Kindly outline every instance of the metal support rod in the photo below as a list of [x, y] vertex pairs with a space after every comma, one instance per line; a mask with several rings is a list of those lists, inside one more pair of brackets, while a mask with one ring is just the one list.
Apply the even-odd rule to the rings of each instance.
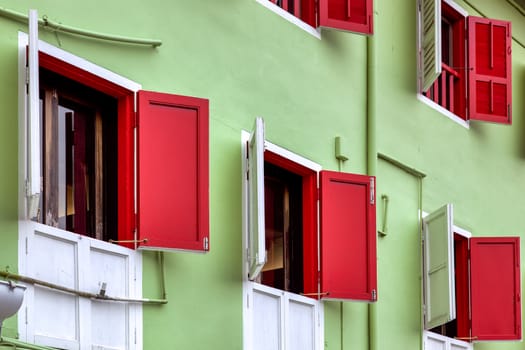
[[[55, 32], [60, 32], [88, 37], [103, 40], [140, 45], [147, 45], [155, 48], [162, 45], [162, 40], [150, 39], [133, 38], [122, 36], [102, 33], [81, 29], [66, 25], [50, 20], [47, 16], [43, 16], [43, 18], [38, 20], [39, 26], [45, 29]], [[0, 16], [12, 19], [19, 22], [28, 23], [28, 16], [15, 11], [0, 7]]]
[[53, 348], [27, 343], [14, 339], [6, 337], [0, 337], [0, 346], [7, 345], [11, 346], [15, 349], [19, 349], [38, 350], [55, 350], [55, 348]]
[[14, 280], [31, 284], [38, 285], [48, 288], [60, 291], [66, 293], [75, 295], [86, 298], [105, 301], [120, 302], [132, 303], [153, 304], [167, 304], [169, 300], [163, 299], [154, 299], [142, 298], [142, 299], [114, 297], [77, 290], [40, 280], [29, 277], [11, 273], [3, 271], [0, 271], [0, 276], [10, 280]]

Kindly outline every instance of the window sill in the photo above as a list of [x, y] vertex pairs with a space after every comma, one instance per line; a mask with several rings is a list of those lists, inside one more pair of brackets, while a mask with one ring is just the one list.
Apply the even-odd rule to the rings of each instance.
[[458, 124], [467, 129], [470, 129], [469, 123], [466, 121], [458, 117], [458, 116], [434, 102], [430, 99], [419, 93], [418, 93], [417, 97], [420, 101], [439, 112]]
[[267, 0], [255, 0], [259, 3], [270, 10], [292, 23], [318, 39], [321, 39], [320, 31], [309, 25], [276, 5]]

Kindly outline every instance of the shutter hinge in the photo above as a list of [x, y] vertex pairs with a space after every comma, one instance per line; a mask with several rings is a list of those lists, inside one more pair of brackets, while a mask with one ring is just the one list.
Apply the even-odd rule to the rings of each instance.
[[25, 73], [25, 81], [26, 85], [29, 85], [29, 66], [26, 66]]
[[209, 238], [207, 237], [205, 237], [203, 241], [203, 246], [205, 251], [208, 251], [209, 249]]
[[376, 301], [377, 299], [377, 293], [375, 289], [374, 288], [371, 292], [371, 295], [372, 301]]
[[250, 307], [249, 298], [249, 294], [246, 295], [247, 308], [249, 309]]
[[511, 107], [509, 103], [507, 106], [507, 117], [511, 118], [510, 117], [510, 113]]
[[28, 255], [28, 237], [26, 237], [25, 240], [25, 254]]
[[26, 305], [25, 310], [25, 323], [27, 326], [28, 322], [28, 308]]
[[371, 177], [370, 180], [370, 204], [374, 205], [375, 203], [375, 178]]
[[134, 331], [134, 344], [137, 344], [137, 330], [135, 326]]

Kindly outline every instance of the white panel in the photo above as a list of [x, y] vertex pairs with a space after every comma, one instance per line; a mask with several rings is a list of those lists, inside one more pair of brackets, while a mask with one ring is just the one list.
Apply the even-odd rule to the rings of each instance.
[[253, 350], [277, 350], [281, 349], [282, 325], [282, 316], [281, 298], [278, 296], [270, 294], [254, 289], [253, 294]]
[[249, 253], [249, 266], [248, 277], [252, 280], [256, 278], [259, 274], [266, 261], [265, 238], [265, 216], [264, 191], [264, 123], [262, 118], [256, 118], [254, 129], [249, 139], [248, 160], [248, 170], [249, 184], [248, 188], [249, 206], [249, 231], [248, 235]]
[[448, 204], [423, 219], [423, 248], [424, 270], [423, 277], [424, 299], [426, 310], [425, 325], [425, 329], [429, 329], [450, 321], [456, 317], [455, 296], [454, 263], [453, 232], [453, 209], [451, 204]]
[[441, 0], [419, 0], [419, 17], [418, 40], [420, 60], [420, 65], [421, 91], [426, 91], [441, 73], [442, 68], [441, 65], [442, 58], [441, 47]]
[[[51, 289], [33, 285], [34, 304], [32, 309], [35, 340], [39, 338], [41, 343], [53, 346], [63, 346], [64, 340], [69, 347], [78, 346], [79, 336], [79, 312], [78, 297], [70, 294], [57, 292]], [[45, 233], [40, 230], [35, 231], [32, 239], [28, 244], [28, 251], [31, 257], [29, 275], [34, 278], [69, 288], [78, 289], [78, 246], [77, 241], [63, 238], [56, 235], [59, 230], [49, 227], [49, 232]], [[50, 314], [53, 318], [53, 322], [50, 322]], [[42, 228], [47, 228], [46, 226], [38, 225]]]
[[435, 333], [427, 331], [424, 331], [423, 334], [424, 350], [473, 350], [473, 345], [474, 344], [448, 337]]
[[314, 305], [308, 304], [293, 300], [289, 300], [288, 306], [287, 329], [287, 350], [315, 350], [315, 337], [316, 331], [315, 326], [316, 314]]
[[28, 173], [27, 175], [29, 183], [28, 194], [28, 207], [27, 211], [29, 219], [35, 217], [37, 213], [41, 188], [40, 181], [41, 176], [40, 171], [40, 122], [39, 99], [39, 71], [38, 48], [38, 16], [36, 10], [29, 10], [29, 34], [28, 57], [28, 72], [29, 76], [28, 95], [28, 105], [27, 109], [28, 113], [27, 131], [28, 145]]
[[[128, 312], [129, 305], [124, 303], [120, 303], [96, 301], [92, 301], [91, 308], [91, 338], [93, 343], [104, 348], [126, 348], [128, 336], [128, 321], [129, 317]], [[117, 297], [128, 297], [129, 256], [102, 250], [91, 247], [90, 252], [90, 265], [91, 269], [90, 280], [88, 290], [93, 293], [100, 293], [103, 283], [106, 283], [106, 295]]]
[[64, 239], [48, 234], [39, 231], [35, 231], [33, 240], [29, 247], [31, 255], [31, 264], [32, 268], [30, 273], [31, 277], [74, 289], [78, 288], [78, 279], [77, 272], [78, 266], [77, 251], [78, 247], [77, 242]]
[[426, 332], [427, 334], [425, 335], [424, 344], [425, 344], [424, 349], [427, 350], [447, 350], [447, 340], [440, 336], [434, 335], [430, 332]]
[[49, 289], [36, 286], [34, 292], [34, 329], [35, 335], [78, 341], [79, 340], [78, 331], [78, 297], [63, 293], [58, 293]]
[[120, 303], [97, 301], [92, 301], [91, 306], [91, 338], [94, 345], [101, 346], [104, 348], [114, 348], [127, 349], [128, 331], [129, 326], [128, 321], [128, 306], [124, 303]]

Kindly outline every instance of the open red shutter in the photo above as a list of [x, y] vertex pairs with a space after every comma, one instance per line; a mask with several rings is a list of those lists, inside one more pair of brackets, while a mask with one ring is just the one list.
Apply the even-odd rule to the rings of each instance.
[[145, 91], [140, 91], [138, 95], [138, 206], [138, 231], [141, 249], [176, 249], [202, 251], [208, 251], [209, 228], [208, 133], [208, 100], [197, 98]]
[[319, 27], [329, 28], [365, 34], [373, 34], [373, 0], [320, 0], [319, 5]]
[[376, 255], [376, 232], [374, 184], [376, 178], [367, 176], [327, 171], [321, 171], [321, 271], [321, 293], [328, 293], [323, 298], [373, 301], [377, 300]]
[[521, 313], [520, 290], [520, 265], [519, 237], [484, 237], [470, 239], [471, 271], [470, 283], [471, 301], [472, 336], [474, 340], [514, 340], [521, 339]]
[[511, 102], [512, 98], [511, 83], [511, 22], [475, 17], [470, 16], [468, 20], [468, 51], [469, 101], [468, 118], [474, 120], [480, 120], [505, 124], [511, 124]]

